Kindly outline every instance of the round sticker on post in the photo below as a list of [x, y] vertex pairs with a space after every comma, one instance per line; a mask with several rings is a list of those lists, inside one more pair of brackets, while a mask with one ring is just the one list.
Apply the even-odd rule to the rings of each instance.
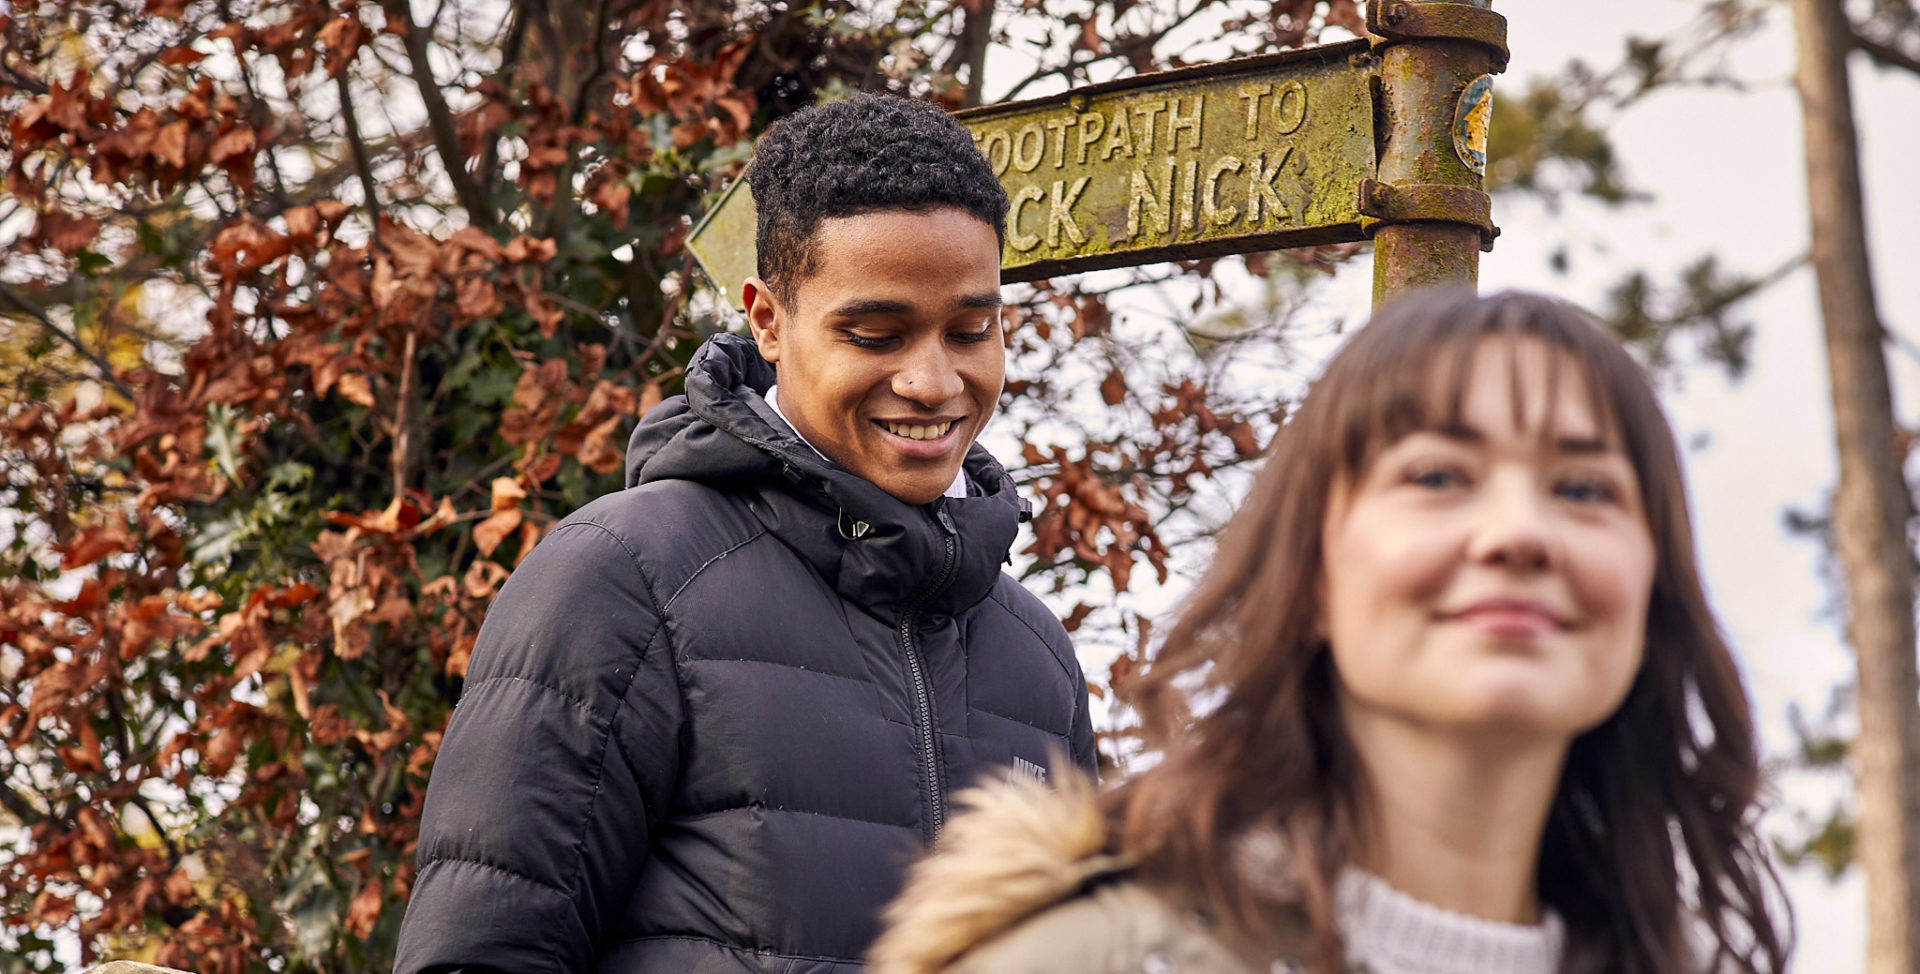
[[1477, 175], [1485, 176], [1486, 151], [1492, 103], [1491, 91], [1493, 83], [1491, 75], [1483, 74], [1468, 84], [1458, 99], [1452, 130], [1452, 140], [1457, 154], [1464, 164]]

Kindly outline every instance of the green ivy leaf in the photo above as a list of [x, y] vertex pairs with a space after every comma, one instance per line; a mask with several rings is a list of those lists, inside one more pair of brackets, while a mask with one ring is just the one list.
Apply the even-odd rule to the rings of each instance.
[[226, 403], [217, 403], [209, 407], [206, 446], [212, 452], [215, 465], [229, 481], [237, 485], [240, 481], [239, 470], [240, 459], [238, 455], [239, 439], [235, 421], [236, 410]]
[[89, 248], [82, 248], [75, 253], [76, 264], [78, 271], [82, 274], [91, 276], [112, 267], [114, 262], [109, 258]]

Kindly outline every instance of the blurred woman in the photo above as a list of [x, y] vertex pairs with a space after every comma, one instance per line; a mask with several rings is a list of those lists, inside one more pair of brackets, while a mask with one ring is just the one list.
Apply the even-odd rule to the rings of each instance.
[[1051, 792], [1011, 784], [985, 788], [916, 873], [872, 955], [874, 974], [1367, 971], [1371, 974], [1777, 972], [1785, 967], [1791, 928], [1755, 819], [1761, 777], [1750, 710], [1735, 663], [1703, 595], [1675, 439], [1640, 368], [1595, 322], [1569, 305], [1538, 295], [1431, 292], [1390, 305], [1343, 347], [1276, 438], [1268, 461], [1152, 665], [1127, 690], [1156, 763], [1103, 797], [1075, 778]]

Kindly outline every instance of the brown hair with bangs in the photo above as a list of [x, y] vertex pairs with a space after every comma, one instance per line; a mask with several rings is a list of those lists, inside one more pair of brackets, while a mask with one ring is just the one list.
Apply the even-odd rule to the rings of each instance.
[[[1365, 837], [1365, 777], [1339, 719], [1331, 658], [1315, 631], [1322, 531], [1335, 485], [1356, 480], [1377, 452], [1410, 432], [1439, 425], [1436, 407], [1458, 413], [1476, 347], [1486, 339], [1533, 339], [1568, 354], [1548, 356], [1581, 372], [1606, 436], [1620, 446], [1635, 470], [1657, 556], [1643, 659], [1626, 698], [1616, 712], [1572, 742], [1545, 829], [1537, 873], [1539, 896], [1566, 921], [1568, 972], [1782, 971], [1790, 949], [1791, 925], [1776, 875], [1755, 826], [1761, 775], [1754, 728], [1738, 670], [1703, 593], [1675, 438], [1640, 367], [1588, 315], [1554, 298], [1511, 292], [1482, 298], [1467, 290], [1417, 293], [1385, 308], [1339, 351], [1278, 435], [1243, 507], [1222, 533], [1215, 559], [1148, 668], [1124, 689], [1161, 761], [1107, 796], [1118, 839], [1150, 881], [1191, 898], [1232, 930], [1261, 940], [1278, 933], [1287, 916], [1305, 915], [1320, 971], [1339, 970], [1344, 952], [1333, 920], [1332, 885]], [[1280, 860], [1248, 854], [1273, 843]]]

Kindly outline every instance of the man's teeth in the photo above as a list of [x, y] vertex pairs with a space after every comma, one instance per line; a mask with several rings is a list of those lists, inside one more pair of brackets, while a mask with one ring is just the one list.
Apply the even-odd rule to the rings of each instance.
[[901, 424], [888, 421], [882, 421], [883, 428], [896, 435], [917, 440], [934, 440], [945, 436], [953, 425], [953, 421], [932, 425], [915, 425]]

